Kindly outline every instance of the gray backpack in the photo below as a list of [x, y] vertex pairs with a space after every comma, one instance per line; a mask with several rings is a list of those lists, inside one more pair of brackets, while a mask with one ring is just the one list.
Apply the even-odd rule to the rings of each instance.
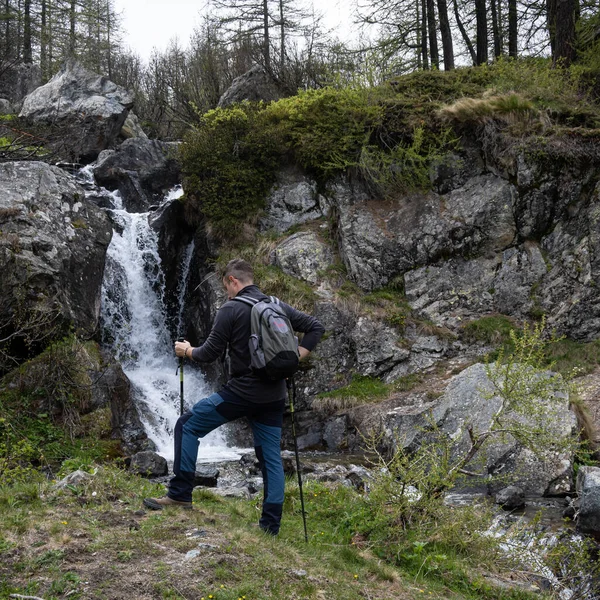
[[275, 381], [290, 377], [297, 371], [299, 364], [298, 342], [289, 319], [277, 298], [272, 296], [268, 299], [260, 300], [245, 296], [241, 296], [233, 299], [251, 305], [251, 335], [249, 341], [249, 347], [251, 359], [251, 366], [254, 372], [262, 378]]

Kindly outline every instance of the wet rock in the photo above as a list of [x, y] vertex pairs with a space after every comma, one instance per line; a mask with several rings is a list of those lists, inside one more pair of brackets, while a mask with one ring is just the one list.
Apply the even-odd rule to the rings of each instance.
[[213, 487], [211, 488], [217, 487], [220, 473], [219, 469], [213, 466], [207, 466], [196, 470], [195, 475], [194, 482], [194, 486]]
[[102, 76], [93, 73], [74, 60], [69, 60], [57, 74], [46, 84], [36, 89], [25, 98], [20, 116], [31, 122], [61, 127], [64, 133], [61, 140], [62, 147], [66, 148], [74, 158], [86, 161], [93, 161], [100, 152], [114, 144], [133, 104], [133, 94]]
[[345, 449], [347, 446], [347, 417], [343, 415], [328, 420], [325, 424], [323, 432], [323, 440], [328, 450], [332, 451]]
[[350, 471], [347, 473], [346, 478], [352, 485], [355, 488], [359, 491], [364, 491], [368, 487], [368, 483], [373, 479], [373, 477], [370, 471], [364, 467], [353, 465], [349, 465]]
[[76, 471], [71, 473], [64, 478], [60, 481], [56, 483], [54, 487], [57, 489], [65, 489], [69, 487], [76, 487], [92, 479], [92, 475], [91, 474], [81, 470]]
[[292, 276], [305, 281], [311, 285], [317, 285], [321, 277], [321, 273], [327, 269], [333, 262], [333, 255], [329, 246], [319, 240], [315, 232], [299, 232], [282, 241], [274, 251], [274, 263], [286, 273]]
[[523, 490], [519, 487], [515, 486], [509, 486], [504, 488], [497, 493], [495, 497], [495, 502], [506, 510], [512, 510], [520, 508], [524, 506], [525, 502]]
[[144, 451], [138, 453], [131, 457], [131, 461], [129, 470], [135, 474], [150, 478], [164, 476], [168, 474], [168, 467], [166, 459], [151, 451]]
[[290, 228], [322, 217], [328, 214], [329, 209], [326, 199], [317, 192], [317, 183], [299, 170], [289, 169], [278, 172], [277, 181], [266, 200], [265, 216], [260, 219], [259, 226], [262, 231], [272, 229], [279, 233], [283, 233]]
[[106, 214], [85, 198], [84, 190], [62, 170], [44, 163], [33, 162], [7, 162], [0, 165], [0, 187], [3, 191], [0, 201], [0, 270], [2, 274], [0, 286], [0, 302], [6, 315], [17, 310], [48, 315], [48, 335], [53, 327], [67, 331], [70, 327], [88, 337], [97, 331], [100, 308], [100, 298], [106, 253], [112, 234], [112, 228]]
[[230, 87], [221, 97], [218, 103], [218, 108], [225, 108], [233, 104], [247, 100], [253, 102], [263, 101], [268, 102], [279, 100], [283, 95], [281, 91], [273, 79], [260, 65], [256, 65], [242, 75], [234, 79]]
[[577, 516], [577, 527], [579, 531], [600, 537], [600, 467], [580, 466], [577, 478], [576, 489], [579, 496], [579, 510]]
[[180, 167], [176, 157], [177, 151], [177, 144], [137, 137], [124, 141], [117, 149], [102, 152], [93, 171], [95, 180], [102, 186], [110, 190], [119, 190], [125, 206], [129, 212], [146, 212], [151, 205], [161, 202], [164, 194], [180, 182]]

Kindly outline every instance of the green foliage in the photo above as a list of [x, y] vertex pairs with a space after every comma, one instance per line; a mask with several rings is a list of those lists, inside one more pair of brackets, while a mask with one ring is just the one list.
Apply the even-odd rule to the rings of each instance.
[[[91, 400], [92, 383], [88, 369], [96, 351], [94, 344], [83, 344], [73, 336], [58, 342], [53, 343], [39, 356], [10, 373], [0, 381], [0, 475], [5, 483], [13, 483], [39, 477], [35, 467], [41, 465], [54, 466], [71, 457], [82, 464], [109, 456], [114, 456], [116, 442], [106, 438], [110, 432], [110, 421], [88, 417], [86, 426], [82, 421], [80, 413], [86, 411]], [[100, 422], [107, 428], [102, 432], [99, 428]]]
[[573, 390], [567, 379], [558, 373], [551, 372], [552, 363], [548, 364], [548, 345], [556, 342], [553, 336], [548, 340], [544, 339], [544, 320], [531, 328], [526, 322], [520, 334], [511, 329], [510, 334], [513, 350], [509, 355], [502, 348], [495, 363], [487, 365], [486, 371], [493, 387], [489, 397], [496, 396], [501, 399], [501, 408], [494, 416], [488, 432], [480, 433], [475, 445], [483, 438], [498, 432], [508, 433], [536, 453], [542, 455], [553, 452], [569, 450], [574, 451], [577, 445], [577, 440], [559, 436], [557, 431], [558, 423], [557, 414], [564, 402], [564, 398]]
[[227, 238], [238, 237], [240, 224], [252, 219], [262, 207], [267, 193], [274, 180], [274, 173], [279, 163], [276, 139], [269, 132], [258, 126], [257, 116], [264, 107], [245, 102], [230, 108], [211, 110], [204, 116], [200, 125], [190, 131], [181, 147], [180, 156], [183, 166], [186, 195], [186, 211], [192, 222], [198, 222], [201, 216], [205, 217], [219, 236]]
[[264, 124], [268, 127], [274, 127], [281, 132], [283, 140], [299, 164], [318, 175], [323, 180], [358, 164], [362, 148], [369, 143], [371, 132], [380, 123], [382, 116], [382, 108], [377, 104], [376, 100], [367, 90], [350, 87], [345, 87], [340, 89], [328, 88], [306, 90], [293, 97], [284, 99], [270, 105], [265, 109]]
[[478, 341], [496, 345], [501, 345], [509, 343], [511, 339], [510, 332], [516, 330], [516, 326], [510, 318], [503, 315], [492, 315], [471, 321], [463, 326], [462, 330], [462, 334], [465, 340], [469, 342], [474, 342]]
[[360, 169], [367, 181], [374, 183], [384, 197], [391, 198], [398, 194], [412, 190], [426, 190], [430, 188], [430, 167], [432, 163], [440, 159], [450, 151], [456, 149], [458, 141], [450, 129], [446, 128], [434, 136], [427, 136], [423, 126], [414, 128], [411, 141], [401, 142], [389, 148], [381, 148], [377, 146], [363, 146], [359, 164]]
[[354, 406], [374, 402], [387, 396], [390, 391], [390, 386], [384, 383], [378, 378], [353, 374], [351, 382], [347, 386], [328, 392], [318, 394], [316, 398], [316, 404], [321, 407], [329, 407]]

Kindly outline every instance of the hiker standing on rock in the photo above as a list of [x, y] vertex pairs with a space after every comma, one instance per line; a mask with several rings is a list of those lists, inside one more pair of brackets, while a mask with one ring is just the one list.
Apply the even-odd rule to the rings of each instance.
[[[230, 361], [229, 380], [220, 391], [200, 401], [178, 419], [175, 429], [175, 442], [174, 475], [170, 482], [167, 495], [161, 498], [146, 498], [143, 503], [148, 508], [158, 510], [170, 506], [191, 508], [199, 440], [217, 427], [241, 417], [248, 417], [253, 432], [255, 451], [262, 471], [264, 486], [264, 501], [259, 527], [274, 536], [279, 532], [284, 496], [284, 476], [280, 447], [282, 427], [286, 399], [285, 362], [305, 359], [321, 339], [325, 329], [317, 319], [262, 293], [254, 283], [252, 266], [244, 260], [234, 259], [227, 264], [222, 279], [229, 300], [219, 309], [209, 336], [201, 346], [194, 348], [186, 341], [174, 343], [177, 357], [185, 357], [201, 363], [208, 363], [219, 359], [228, 346]], [[286, 323], [294, 330], [305, 334], [299, 347], [291, 352], [279, 352], [284, 359], [273, 368], [274, 361], [261, 369], [262, 349], [250, 345], [251, 337], [256, 341], [256, 333], [261, 314], [272, 318], [270, 329], [285, 334], [284, 345], [291, 338]], [[265, 345], [272, 343], [265, 333]]]

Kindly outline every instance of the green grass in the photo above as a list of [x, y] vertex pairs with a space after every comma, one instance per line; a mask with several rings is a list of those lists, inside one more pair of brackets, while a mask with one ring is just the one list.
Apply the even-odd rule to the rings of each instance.
[[[254, 527], [258, 517], [256, 501], [225, 500], [207, 491], [194, 491], [195, 510], [139, 513], [142, 497], [164, 493], [161, 487], [106, 465], [77, 491], [53, 491], [48, 484], [0, 486], [0, 599], [16, 593], [56, 600], [63, 597], [110, 598], [123, 594], [161, 598], [200, 598], [219, 600], [288, 598], [357, 600], [362, 599], [469, 598], [526, 599], [532, 596], [498, 589], [482, 582], [482, 570], [509, 574], [505, 563], [494, 561], [493, 540], [482, 538], [475, 543], [471, 538], [475, 528], [486, 524], [486, 510], [459, 512], [443, 507], [438, 526], [428, 518], [403, 533], [389, 522], [385, 506], [377, 508], [369, 498], [349, 488], [306, 481], [304, 489], [309, 531], [308, 544], [304, 542], [299, 494], [296, 484], [288, 480], [280, 537], [270, 538]], [[210, 544], [210, 549], [200, 549], [200, 557], [186, 560], [185, 553], [198, 548], [199, 543]], [[20, 495], [28, 496], [21, 503], [11, 500]], [[191, 532], [202, 530], [202, 537], [192, 537]], [[306, 575], [294, 573], [302, 569]]]
[[462, 331], [462, 337], [469, 342], [482, 342], [495, 345], [501, 345], [510, 342], [510, 331], [517, 331], [517, 327], [511, 318], [503, 315], [492, 315], [471, 321], [463, 326]]

